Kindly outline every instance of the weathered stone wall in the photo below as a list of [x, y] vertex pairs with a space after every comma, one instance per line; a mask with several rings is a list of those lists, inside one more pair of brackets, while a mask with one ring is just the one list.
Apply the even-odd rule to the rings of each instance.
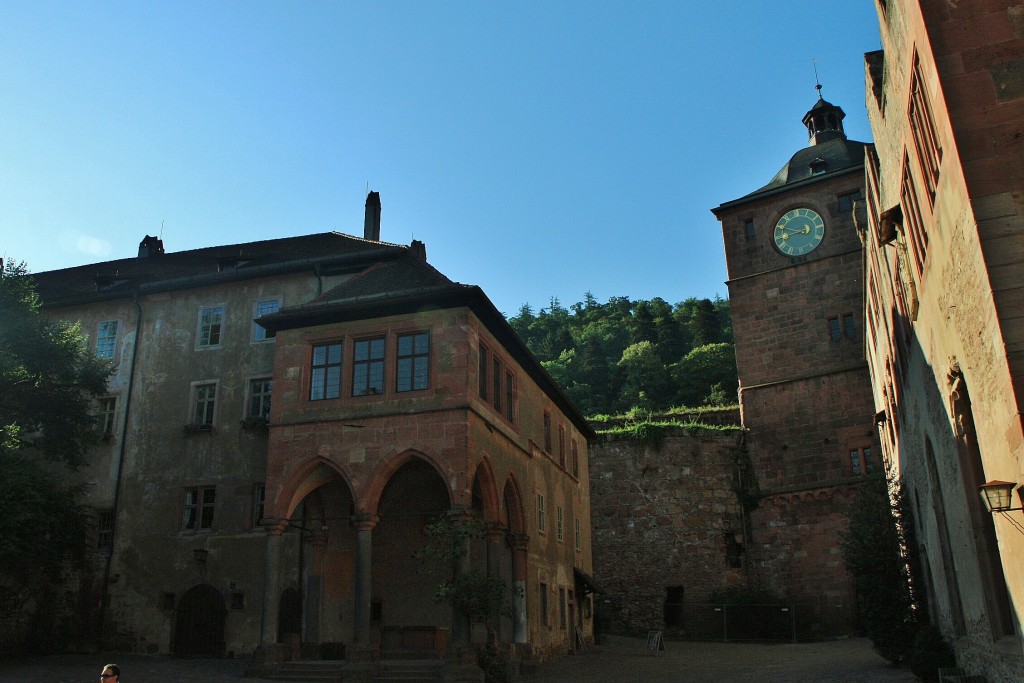
[[744, 543], [743, 511], [737, 490], [738, 474], [745, 466], [739, 431], [697, 430], [673, 428], [659, 445], [646, 445], [632, 440], [608, 438], [590, 448], [593, 538], [595, 579], [603, 592], [598, 597], [598, 623], [609, 632], [643, 633], [652, 628], [663, 628], [667, 588], [682, 587], [685, 604], [706, 603], [716, 591], [745, 585], [744, 569], [730, 564], [729, 543]]
[[[864, 234], [868, 273], [868, 350], [876, 408], [885, 411], [885, 454], [905, 481], [914, 510], [931, 616], [955, 648], [960, 666], [991, 681], [1021, 680], [1024, 675], [1021, 628], [1024, 587], [1024, 542], [1010, 515], [992, 515], [981, 509], [975, 487], [988, 480], [1024, 481], [1024, 430], [1021, 426], [1020, 387], [1022, 375], [1022, 237], [1024, 233], [1024, 156], [1024, 90], [1021, 79], [1024, 51], [1024, 6], [1014, 0], [979, 0], [968, 3], [940, 3], [900, 0], [879, 7], [882, 50], [868, 55], [868, 110], [877, 156], [868, 198], [870, 224]], [[903, 215], [887, 245], [879, 238], [879, 213], [900, 206]], [[919, 145], [922, 130], [935, 134], [931, 147]]]

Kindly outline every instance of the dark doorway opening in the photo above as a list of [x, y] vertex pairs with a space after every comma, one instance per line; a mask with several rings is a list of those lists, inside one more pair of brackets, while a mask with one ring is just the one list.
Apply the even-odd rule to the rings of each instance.
[[286, 634], [301, 634], [302, 613], [301, 604], [301, 598], [297, 590], [293, 588], [287, 588], [281, 595], [279, 611], [278, 642], [287, 642]]
[[684, 586], [675, 586], [673, 587], [666, 587], [666, 596], [664, 604], [664, 624], [666, 628], [681, 628], [684, 624], [683, 620], [684, 604]]
[[225, 649], [224, 634], [226, 610], [223, 598], [215, 588], [209, 585], [203, 584], [192, 588], [183, 595], [178, 604], [173, 652], [181, 656], [223, 656]]

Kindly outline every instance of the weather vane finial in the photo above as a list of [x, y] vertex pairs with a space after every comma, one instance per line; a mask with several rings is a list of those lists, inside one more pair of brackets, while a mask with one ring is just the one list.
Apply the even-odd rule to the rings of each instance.
[[819, 100], [822, 100], [823, 98], [821, 93], [822, 87], [819, 80], [817, 71], [816, 66], [816, 59], [812, 58], [812, 62], [814, 70], [815, 76], [816, 85], [815, 87], [818, 92]]

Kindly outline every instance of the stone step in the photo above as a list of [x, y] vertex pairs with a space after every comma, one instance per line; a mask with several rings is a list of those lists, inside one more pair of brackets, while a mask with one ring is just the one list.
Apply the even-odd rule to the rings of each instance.
[[439, 660], [423, 659], [393, 660], [382, 660], [379, 665], [379, 675], [373, 679], [375, 683], [385, 683], [389, 681], [399, 681], [403, 683], [423, 683], [440, 681], [443, 662]]
[[337, 683], [343, 680], [343, 669], [346, 664], [344, 660], [300, 660], [282, 663], [280, 667], [273, 673], [265, 676], [268, 680], [289, 681], [296, 683]]

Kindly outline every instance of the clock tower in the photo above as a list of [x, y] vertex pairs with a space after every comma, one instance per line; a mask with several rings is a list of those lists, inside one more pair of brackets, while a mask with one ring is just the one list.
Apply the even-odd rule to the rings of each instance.
[[802, 638], [852, 633], [856, 613], [852, 582], [843, 566], [840, 545], [853, 499], [864, 478], [881, 473], [870, 381], [863, 348], [863, 253], [854, 220], [854, 205], [863, 198], [865, 144], [847, 139], [843, 127], [843, 109], [822, 99], [818, 100], [802, 119], [809, 136], [808, 146], [796, 152], [765, 186], [711, 210], [721, 222], [728, 270], [743, 426], [747, 431], [747, 453], [757, 487], [757, 503], [750, 509], [746, 559], [751, 587], [770, 590], [795, 606], [797, 631]]

